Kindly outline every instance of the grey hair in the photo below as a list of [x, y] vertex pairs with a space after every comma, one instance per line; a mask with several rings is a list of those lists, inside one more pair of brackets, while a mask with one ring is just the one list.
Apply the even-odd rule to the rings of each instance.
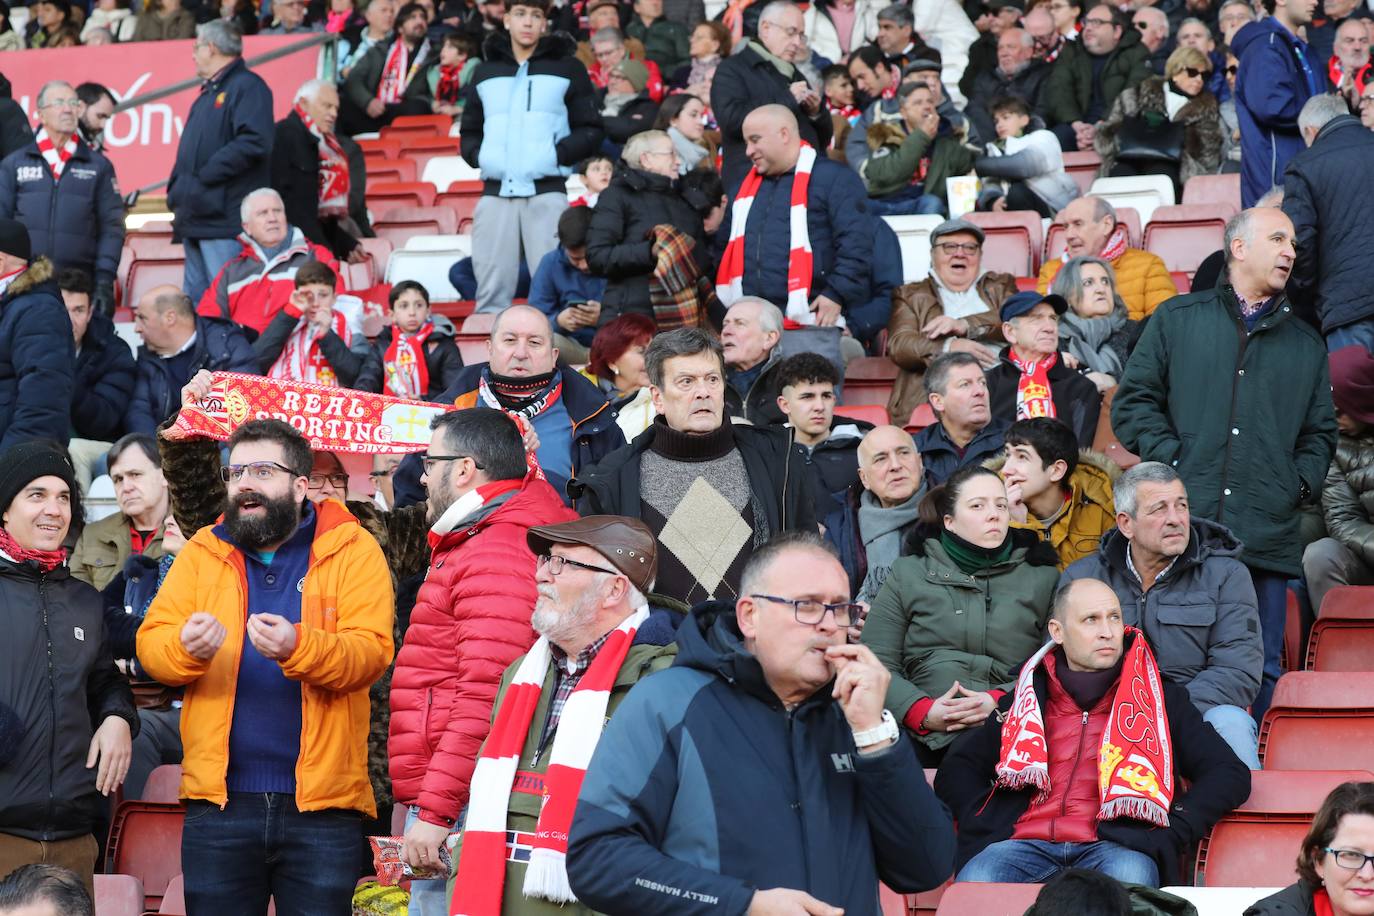
[[1032, 47], [1034, 44], [1034, 37], [1024, 28], [1017, 26], [1006, 31], [1018, 32], [1020, 36], [1019, 40], [1022, 47]]
[[1114, 311], [1125, 312], [1127, 308], [1117, 289], [1117, 281], [1112, 263], [1097, 256], [1082, 256], [1065, 262], [1051, 284], [1049, 292], [1064, 297], [1073, 307], [1082, 300], [1082, 269], [1085, 265], [1094, 264], [1104, 268], [1112, 285], [1114, 304]]
[[73, 90], [72, 84], [62, 80], [53, 80], [46, 83], [41, 87], [37, 96], [37, 106], [41, 108], [45, 103], [47, 94], [52, 90], [62, 88]]
[[910, 27], [914, 29], [914, 15], [911, 4], [893, 3], [880, 10], [876, 17], [878, 21], [886, 21], [897, 25]]
[[1255, 12], [1250, 0], [1223, 0], [1217, 9], [1218, 17], [1221, 11], [1231, 6], [1244, 6], [1249, 13], [1252, 21], [1255, 19]]
[[938, 355], [930, 362], [924, 375], [923, 382], [927, 395], [934, 393], [942, 396], [946, 394], [949, 374], [954, 369], [966, 365], [982, 366], [971, 352], [955, 351]]
[[199, 40], [211, 46], [223, 56], [238, 57], [242, 55], [243, 39], [241, 28], [233, 22], [221, 19], [214, 19], [198, 26], [196, 34]]
[[1094, 221], [1101, 221], [1104, 217], [1111, 216], [1114, 225], [1119, 223], [1119, 219], [1114, 208], [1109, 201], [1099, 196], [1094, 196], [1090, 195], [1086, 198], [1094, 203], [1094, 213], [1093, 217]]
[[1325, 93], [1311, 97], [1303, 106], [1298, 117], [1298, 124], [1300, 131], [1319, 130], [1335, 118], [1349, 114], [1349, 109], [1344, 99], [1337, 94]]
[[1196, 17], [1189, 17], [1182, 19], [1179, 25], [1180, 30], [1184, 25], [1193, 24], [1199, 25], [1206, 29], [1210, 37], [1211, 34], [1211, 30], [1207, 23]]
[[683, 327], [654, 335], [644, 353], [645, 369], [651, 384], [659, 389], [663, 387], [665, 365], [668, 359], [710, 352], [716, 356], [723, 375], [725, 366], [722, 346], [715, 336], [702, 329], [693, 327]]
[[789, 10], [799, 10], [797, 4], [788, 0], [773, 0], [762, 9], [758, 21], [760, 25], [765, 22], [776, 23], [782, 15]]
[[761, 328], [765, 333], [770, 332], [778, 334], [780, 339], [784, 326], [784, 316], [779, 308], [763, 298], [755, 296], [743, 296], [730, 306], [732, 307], [744, 304], [759, 304], [759, 311], [758, 320]]
[[270, 187], [261, 187], [250, 192], [242, 199], [240, 210], [240, 219], [241, 223], [246, 223], [250, 217], [252, 201], [260, 197], [267, 196], [271, 196], [284, 206], [284, 202], [280, 194], [274, 189]]
[[788, 531], [775, 536], [762, 547], [753, 552], [742, 572], [738, 594], [747, 595], [757, 590], [760, 582], [774, 562], [784, 554], [796, 550], [800, 550], [827, 555], [838, 564], [839, 559], [834, 547], [814, 532], [802, 531]]
[[1161, 10], [1156, 7], [1150, 6], [1144, 6], [1135, 11], [1137, 15], [1144, 14], [1150, 14], [1149, 18], [1153, 18], [1157, 16], [1167, 25], [1168, 19], [1167, 15]]
[[641, 156], [650, 151], [650, 145], [657, 141], [665, 140], [671, 143], [671, 138], [664, 130], [646, 130], [631, 136], [623, 149], [621, 159], [633, 168], [640, 168], [639, 160]]
[[1137, 511], [1137, 488], [1142, 484], [1166, 485], [1182, 479], [1174, 468], [1159, 462], [1142, 462], [1123, 472], [1113, 485], [1114, 508], [1117, 514], [1124, 514], [1134, 519]]
[[591, 43], [594, 44], [598, 42], [613, 42], [618, 46], [624, 46], [624, 36], [618, 28], [612, 27], [605, 27], [596, 31], [591, 37]]
[[331, 81], [322, 79], [311, 79], [302, 84], [298, 90], [293, 100], [295, 102], [299, 102], [305, 100], [314, 100], [317, 96], [320, 90], [327, 87], [337, 89], [337, 84]]
[[178, 318], [194, 321], [196, 316], [196, 303], [182, 291], [177, 291], [160, 294], [153, 299], [153, 306], [159, 314], [164, 314], [170, 311], [174, 311]]
[[1255, 207], [1274, 208], [1280, 208], [1284, 199], [1284, 188], [1280, 185], [1276, 185], [1259, 198], [1254, 205]]

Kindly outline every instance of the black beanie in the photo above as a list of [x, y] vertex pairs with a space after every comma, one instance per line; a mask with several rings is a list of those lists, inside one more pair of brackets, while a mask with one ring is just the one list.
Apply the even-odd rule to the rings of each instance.
[[16, 220], [10, 219], [0, 219], [0, 253], [7, 254], [27, 262], [32, 261], [32, 254], [30, 238], [28, 231], [24, 224]]
[[37, 478], [54, 475], [66, 482], [74, 495], [77, 491], [77, 487], [73, 465], [67, 454], [54, 443], [46, 441], [30, 441], [13, 446], [0, 455], [0, 512], [5, 511], [24, 487]]

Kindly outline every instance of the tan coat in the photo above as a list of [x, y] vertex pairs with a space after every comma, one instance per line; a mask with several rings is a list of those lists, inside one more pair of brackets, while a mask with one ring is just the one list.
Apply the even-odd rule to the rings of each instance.
[[[132, 552], [129, 521], [122, 513], [116, 513], [85, 527], [69, 562], [73, 576], [92, 585], [102, 591], [123, 568], [125, 562]], [[143, 554], [152, 559], [159, 559], [164, 555], [161, 526]]]

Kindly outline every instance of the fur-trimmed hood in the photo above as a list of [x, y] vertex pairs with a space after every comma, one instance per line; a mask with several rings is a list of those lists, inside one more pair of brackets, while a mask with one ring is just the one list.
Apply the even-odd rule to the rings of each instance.
[[53, 279], [55, 272], [54, 266], [48, 258], [41, 256], [31, 262], [27, 269], [15, 279], [5, 291], [4, 300], [8, 300], [18, 295], [31, 291], [40, 285]]

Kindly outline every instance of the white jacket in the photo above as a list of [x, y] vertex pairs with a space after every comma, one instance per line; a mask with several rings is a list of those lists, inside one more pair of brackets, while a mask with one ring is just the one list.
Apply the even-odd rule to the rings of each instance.
[[1057, 137], [1050, 130], [1036, 129], [1020, 137], [1008, 138], [1005, 152], [994, 143], [987, 144], [986, 157], [1005, 161], [978, 170], [980, 175], [994, 174], [1003, 181], [1021, 180], [1055, 212], [1079, 196], [1080, 190], [1076, 182], [1064, 170], [1061, 148]]
[[[816, 2], [812, 2], [804, 12], [804, 27], [810, 49], [835, 64], [841, 63], [844, 56], [835, 25], [826, 13], [820, 10]], [[849, 46], [851, 52], [873, 42], [878, 34], [877, 13], [888, 4], [880, 0], [855, 0], [855, 18]]]
[[108, 11], [97, 8], [93, 10], [81, 32], [80, 36], [83, 43], [87, 41], [91, 32], [96, 29], [103, 28], [109, 30], [117, 43], [131, 40], [136, 29], [136, 17], [130, 9], [117, 9]]
[[958, 87], [968, 63], [968, 50], [980, 35], [957, 0], [915, 0], [913, 9], [916, 31], [926, 43], [940, 52], [942, 59], [942, 80], [946, 92], [962, 111], [966, 101]]

